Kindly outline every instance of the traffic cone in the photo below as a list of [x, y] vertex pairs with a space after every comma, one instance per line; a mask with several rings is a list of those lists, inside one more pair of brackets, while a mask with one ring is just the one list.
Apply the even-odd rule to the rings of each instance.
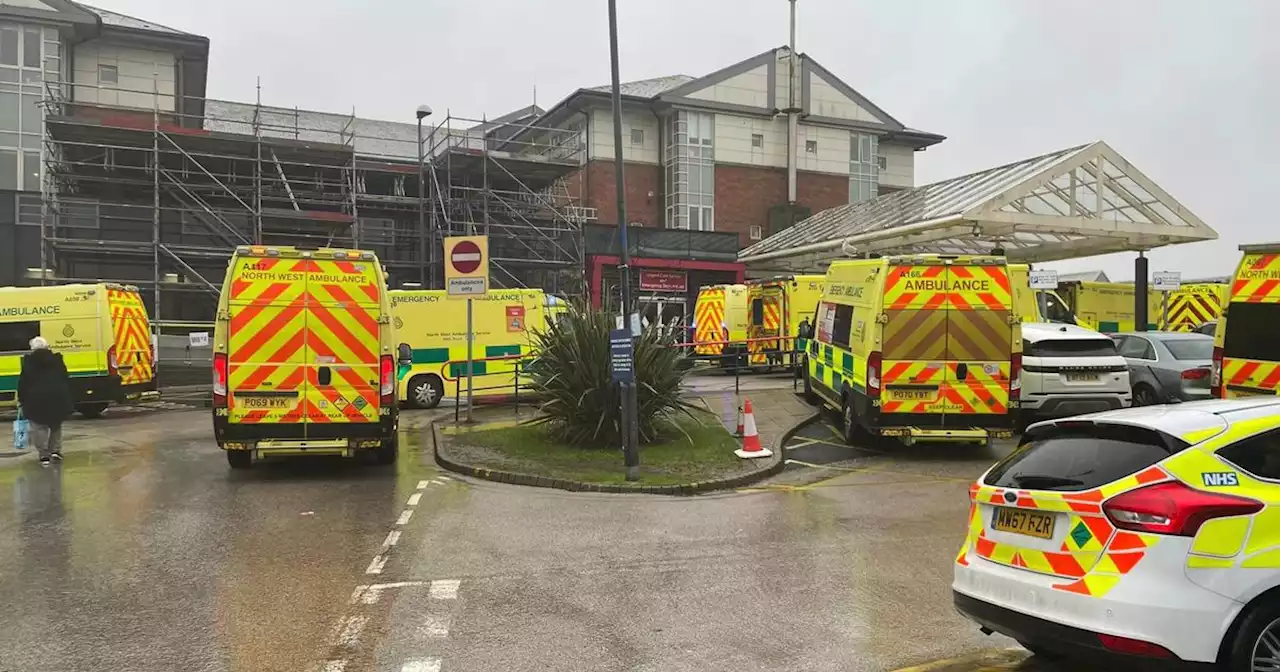
[[741, 439], [744, 435], [744, 417], [742, 404], [737, 407], [737, 423], [734, 436]]
[[743, 447], [734, 453], [739, 457], [745, 459], [772, 457], [772, 452], [762, 446], [757, 431], [751, 402], [748, 397], [745, 401], [743, 443]]

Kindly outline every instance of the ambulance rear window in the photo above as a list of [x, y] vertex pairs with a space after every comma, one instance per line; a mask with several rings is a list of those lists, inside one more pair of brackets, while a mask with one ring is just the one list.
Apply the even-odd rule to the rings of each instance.
[[1228, 358], [1266, 361], [1280, 361], [1280, 340], [1274, 336], [1274, 325], [1280, 322], [1280, 304], [1256, 303], [1233, 303], [1228, 308], [1224, 346], [1224, 356]]
[[763, 299], [757, 298], [751, 302], [751, 322], [753, 326], [763, 326], [764, 314]]
[[29, 343], [32, 338], [40, 335], [40, 325], [38, 321], [0, 323], [0, 352], [25, 352], [29, 350]]

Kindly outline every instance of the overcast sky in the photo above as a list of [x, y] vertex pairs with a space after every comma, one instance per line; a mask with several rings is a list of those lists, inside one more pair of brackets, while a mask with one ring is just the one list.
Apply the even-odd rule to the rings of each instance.
[[[799, 0], [798, 47], [905, 124], [949, 136], [942, 144], [917, 155], [916, 184], [930, 182], [1102, 138], [1221, 234], [1218, 241], [1153, 251], [1151, 270], [1182, 270], [1184, 278], [1230, 274], [1240, 243], [1280, 239], [1280, 224], [1271, 206], [1280, 186], [1275, 150], [1280, 146], [1280, 38], [1280, 0], [1077, 0], [1068, 3], [1012, 0]], [[209, 97], [252, 101], [257, 77], [262, 77], [264, 103], [340, 112], [411, 122], [420, 103], [468, 117], [495, 116], [534, 101], [547, 107], [575, 89], [610, 82], [606, 0], [219, 0], [98, 0], [99, 5], [211, 38]], [[786, 0], [618, 0], [622, 79], [627, 80], [678, 73], [702, 75], [788, 41]], [[1063, 271], [1104, 269], [1114, 279], [1132, 279], [1132, 254], [1057, 263]]]

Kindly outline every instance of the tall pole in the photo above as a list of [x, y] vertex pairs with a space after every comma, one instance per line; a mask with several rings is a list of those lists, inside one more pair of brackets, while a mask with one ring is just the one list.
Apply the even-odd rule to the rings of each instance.
[[[621, 249], [619, 271], [621, 285], [623, 324], [624, 328], [630, 329], [632, 302], [630, 263], [625, 197], [621, 102], [619, 66], [616, 0], [608, 0], [611, 71], [617, 216]], [[636, 433], [630, 430], [636, 422], [637, 403], [634, 383], [621, 383], [621, 392], [624, 460], [627, 480], [637, 480], [639, 476], [639, 454], [635, 439]]]
[[425, 149], [423, 144], [422, 127], [424, 119], [431, 114], [431, 110], [426, 104], [418, 107], [416, 114], [417, 120], [418, 171], [418, 231], [420, 239], [420, 281], [422, 289], [430, 289], [431, 287], [428, 277], [430, 273], [430, 264], [427, 259], [430, 237], [426, 226], [425, 207], [426, 203], [425, 182]]
[[796, 64], [797, 60], [796, 47], [796, 0], [789, 0], [790, 8], [790, 29], [788, 79], [788, 108], [787, 112], [788, 128], [788, 160], [787, 165], [788, 203], [794, 206], [797, 202], [797, 188], [798, 114], [795, 90], [796, 86]]

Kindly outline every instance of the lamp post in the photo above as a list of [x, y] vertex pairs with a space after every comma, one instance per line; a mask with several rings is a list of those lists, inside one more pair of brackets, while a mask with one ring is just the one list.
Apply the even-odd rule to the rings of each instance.
[[[631, 287], [630, 256], [626, 213], [622, 129], [616, 0], [608, 0], [608, 10], [611, 68], [617, 219], [619, 229], [620, 253], [619, 271], [621, 288], [623, 327], [629, 330], [631, 326], [632, 294]], [[627, 480], [638, 480], [639, 474], [637, 403], [636, 387], [633, 383], [620, 383], [623, 425], [623, 449]]]
[[421, 105], [416, 109], [417, 129], [418, 163], [418, 226], [420, 238], [420, 258], [422, 265], [420, 281], [422, 287], [431, 288], [431, 260], [427, 258], [429, 253], [433, 252], [434, 247], [430, 245], [429, 234], [426, 225], [425, 149], [423, 143], [423, 120], [432, 114], [431, 108], [426, 105]]

